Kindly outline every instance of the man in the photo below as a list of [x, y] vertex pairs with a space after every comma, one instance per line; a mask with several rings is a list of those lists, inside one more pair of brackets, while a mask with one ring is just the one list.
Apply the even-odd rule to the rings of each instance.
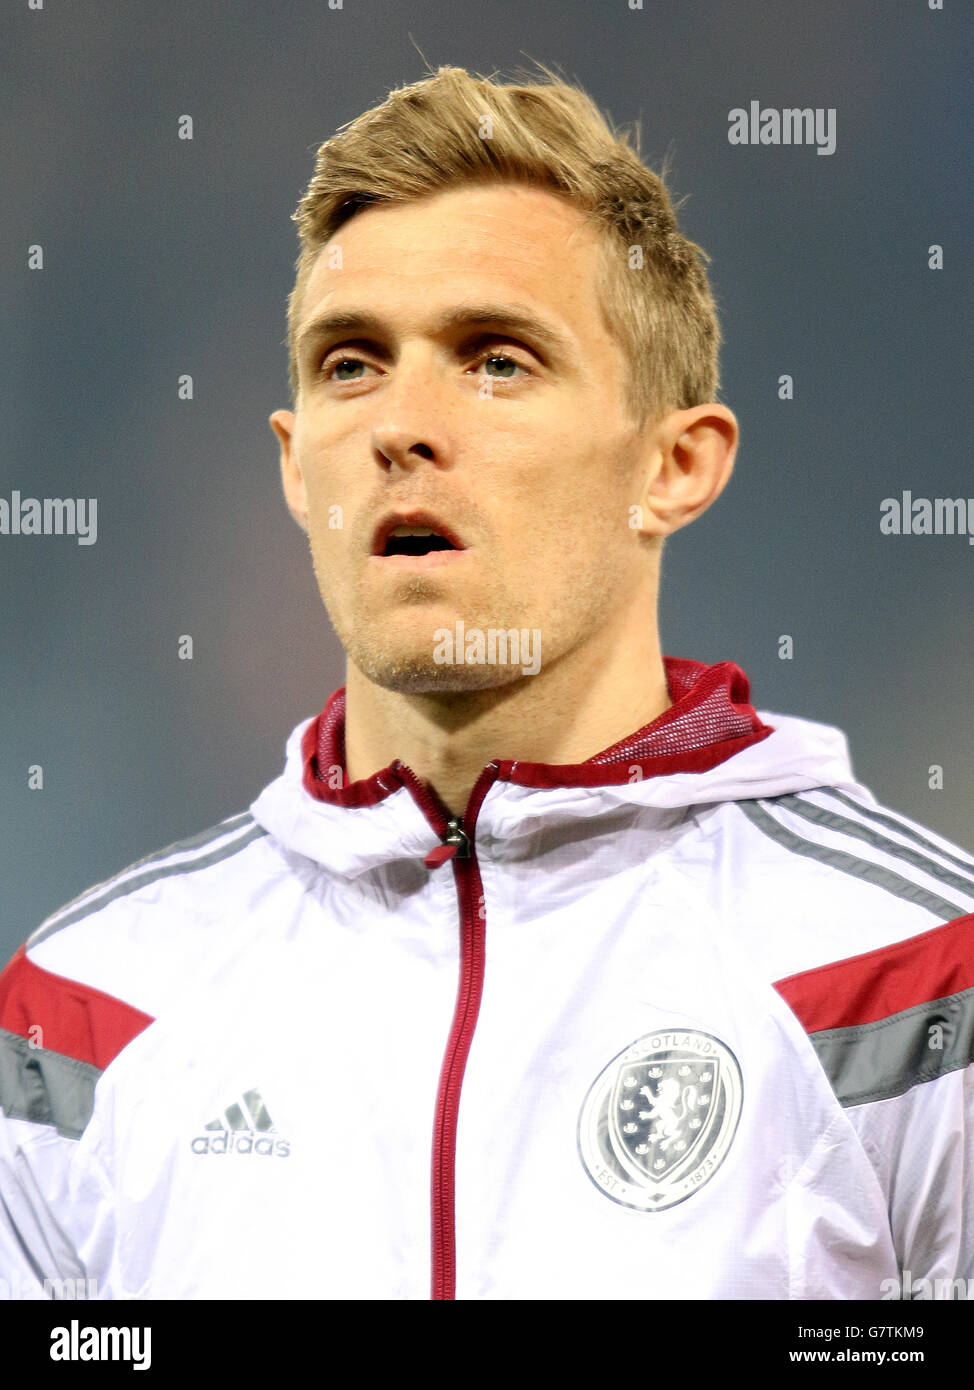
[[49, 918], [9, 964], [0, 984], [0, 1268], [34, 1295], [53, 1279], [91, 1280], [99, 1297], [782, 1299], [966, 1296], [974, 1262], [970, 1188], [974, 1014], [974, 858], [885, 808], [854, 778], [837, 729], [754, 710], [740, 669], [661, 656], [655, 611], [662, 541], [716, 500], [731, 474], [739, 427], [716, 396], [719, 329], [699, 250], [679, 233], [665, 187], [580, 93], [557, 82], [511, 87], [444, 70], [397, 93], [325, 144], [297, 216], [303, 245], [288, 316], [294, 410], [274, 412], [286, 502], [308, 537], [322, 599], [348, 656], [346, 685], [290, 735], [285, 769], [245, 813], [125, 870]]

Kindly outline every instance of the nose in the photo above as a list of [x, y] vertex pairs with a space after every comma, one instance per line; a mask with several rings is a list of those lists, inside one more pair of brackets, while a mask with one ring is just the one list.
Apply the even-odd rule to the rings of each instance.
[[444, 464], [449, 458], [448, 408], [441, 382], [431, 355], [418, 350], [411, 357], [405, 349], [391, 371], [391, 378], [381, 396], [372, 430], [372, 443], [376, 458], [384, 467], [413, 468], [420, 459]]

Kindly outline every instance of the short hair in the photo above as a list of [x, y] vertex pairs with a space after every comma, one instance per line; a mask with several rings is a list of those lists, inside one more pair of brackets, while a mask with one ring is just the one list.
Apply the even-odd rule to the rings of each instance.
[[635, 149], [626, 131], [614, 129], [585, 91], [564, 82], [541, 63], [541, 82], [500, 84], [453, 66], [441, 66], [434, 75], [392, 91], [385, 101], [343, 126], [318, 149], [313, 176], [291, 219], [298, 225], [301, 249], [296, 264], [296, 282], [288, 300], [289, 375], [293, 404], [298, 400], [299, 384], [295, 338], [304, 291], [320, 249], [348, 219], [369, 206], [410, 202], [467, 184], [515, 182], [555, 193], [577, 208], [602, 236], [597, 292], [606, 329], [622, 347], [630, 367], [625, 400], [639, 426], [673, 409], [686, 409], [715, 399], [719, 383], [718, 357], [721, 338], [714, 300], [703, 265], [707, 253], [680, 233], [665, 181], [641, 161], [638, 124], [634, 127]]

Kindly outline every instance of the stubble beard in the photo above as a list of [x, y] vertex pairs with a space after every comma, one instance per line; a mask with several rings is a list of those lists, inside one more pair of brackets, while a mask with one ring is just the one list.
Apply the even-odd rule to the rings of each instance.
[[478, 626], [483, 631], [502, 625], [488, 620], [481, 614], [454, 612], [443, 615], [443, 585], [422, 575], [401, 575], [395, 587], [395, 606], [428, 605], [440, 598], [440, 615], [430, 618], [427, 631], [420, 636], [420, 628], [407, 612], [401, 625], [391, 618], [379, 619], [358, 589], [347, 608], [340, 603], [312, 555], [319, 591], [331, 622], [348, 658], [371, 683], [396, 693], [459, 693], [503, 687], [523, 678], [520, 665], [480, 663], [438, 662], [434, 659], [435, 632], [445, 629], [455, 636], [457, 620], [463, 621], [466, 631]]

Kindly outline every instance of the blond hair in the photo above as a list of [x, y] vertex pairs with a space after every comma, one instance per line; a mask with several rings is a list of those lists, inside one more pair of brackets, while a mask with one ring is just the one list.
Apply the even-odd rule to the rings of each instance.
[[357, 212], [373, 204], [410, 202], [466, 183], [519, 182], [565, 197], [603, 236], [597, 291], [606, 329], [623, 348], [630, 366], [627, 399], [634, 420], [641, 424], [672, 409], [683, 409], [714, 400], [719, 384], [718, 356], [721, 337], [713, 298], [703, 265], [707, 253], [680, 233], [665, 182], [639, 158], [639, 125], [634, 128], [635, 148], [630, 147], [627, 132], [614, 130], [589, 96], [539, 64], [545, 80], [526, 84], [500, 84], [457, 67], [442, 66], [430, 77], [392, 91], [385, 101], [349, 122], [319, 147], [313, 176], [292, 217], [299, 229], [301, 249], [296, 264], [296, 282], [288, 301], [289, 376], [293, 403], [297, 403], [299, 384], [295, 339], [304, 291], [321, 247]]

